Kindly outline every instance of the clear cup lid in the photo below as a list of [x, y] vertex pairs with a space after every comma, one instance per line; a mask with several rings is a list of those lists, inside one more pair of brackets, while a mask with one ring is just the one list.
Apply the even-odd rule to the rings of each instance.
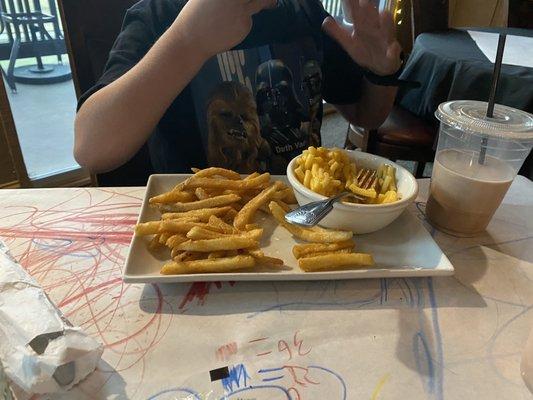
[[529, 113], [507, 106], [496, 104], [494, 111], [494, 117], [490, 118], [486, 117], [488, 102], [466, 100], [443, 102], [438, 108], [435, 114], [438, 119], [443, 123], [465, 132], [479, 135], [497, 137], [501, 139], [514, 140], [533, 140], [533, 115]]

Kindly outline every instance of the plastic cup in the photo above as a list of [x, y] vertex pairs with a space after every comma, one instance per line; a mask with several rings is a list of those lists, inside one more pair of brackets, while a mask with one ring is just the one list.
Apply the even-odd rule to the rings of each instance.
[[429, 198], [426, 209], [426, 214], [430, 223], [440, 230], [457, 236], [468, 237], [482, 233], [488, 225], [533, 146], [533, 115], [510, 107], [496, 105], [493, 118], [486, 117], [487, 102], [462, 100], [442, 103], [435, 114], [441, 122], [436, 156], [434, 164]]

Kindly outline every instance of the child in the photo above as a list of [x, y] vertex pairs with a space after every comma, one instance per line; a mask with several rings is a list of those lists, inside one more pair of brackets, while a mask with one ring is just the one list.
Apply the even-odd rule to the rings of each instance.
[[395, 79], [400, 68], [400, 47], [394, 36], [394, 24], [390, 13], [381, 13], [367, 0], [345, 0], [356, 30], [351, 26], [341, 26], [324, 12], [319, 0], [141, 0], [127, 12], [122, 30], [114, 45], [104, 72], [97, 85], [82, 97], [75, 125], [75, 157], [79, 164], [96, 173], [114, 169], [126, 162], [147, 142], [155, 171], [162, 173], [188, 172], [191, 166], [213, 165], [231, 168], [240, 172], [265, 171], [284, 173], [288, 161], [310, 145], [319, 145], [323, 99], [334, 105], [352, 123], [369, 129], [379, 127], [390, 111], [396, 94]]

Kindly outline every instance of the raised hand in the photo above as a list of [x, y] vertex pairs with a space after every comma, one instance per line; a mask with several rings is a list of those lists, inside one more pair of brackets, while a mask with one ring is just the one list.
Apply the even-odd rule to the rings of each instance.
[[395, 37], [395, 26], [391, 13], [386, 11], [379, 13], [376, 7], [367, 0], [345, 0], [346, 11], [353, 22], [353, 26], [340, 25], [331, 17], [326, 18], [323, 23], [322, 28], [326, 33], [340, 44], [356, 63], [376, 74], [384, 76], [393, 74], [398, 71], [401, 65], [400, 55], [401, 47]]
[[278, 0], [190, 0], [183, 9], [176, 20], [175, 24], [179, 25], [183, 40], [189, 43], [191, 47], [209, 57], [232, 48], [239, 44], [249, 33], [252, 27], [252, 16], [262, 10], [276, 6]]

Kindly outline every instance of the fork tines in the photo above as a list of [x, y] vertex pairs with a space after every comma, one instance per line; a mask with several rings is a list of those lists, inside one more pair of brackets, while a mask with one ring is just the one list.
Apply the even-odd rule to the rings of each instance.
[[360, 170], [356, 178], [358, 187], [365, 189], [375, 188], [375, 187], [377, 183], [377, 171], [365, 168]]

